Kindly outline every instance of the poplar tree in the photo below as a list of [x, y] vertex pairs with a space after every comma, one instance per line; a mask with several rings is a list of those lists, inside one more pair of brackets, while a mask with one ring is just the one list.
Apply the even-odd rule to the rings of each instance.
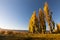
[[36, 11], [34, 11], [30, 19], [29, 24], [29, 32], [33, 33], [37, 33], [38, 31], [38, 20], [36, 15]]
[[60, 33], [60, 24], [57, 24], [57, 32]]
[[50, 33], [54, 32], [53, 31], [54, 26], [52, 18], [52, 14], [51, 16], [50, 13], [51, 15], [48, 5], [47, 1], [44, 6], [44, 14], [47, 22], [50, 28]]
[[41, 29], [39, 29], [41, 33], [45, 33], [46, 29], [45, 19], [44, 14], [41, 8], [39, 10], [39, 19], [38, 17], [39, 21], [39, 28]]

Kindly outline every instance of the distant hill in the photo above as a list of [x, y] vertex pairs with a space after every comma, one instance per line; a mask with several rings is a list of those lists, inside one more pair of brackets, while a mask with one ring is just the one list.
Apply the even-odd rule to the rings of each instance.
[[23, 32], [28, 32], [28, 30], [16, 30], [4, 29], [0, 29], [0, 31], [12, 31]]

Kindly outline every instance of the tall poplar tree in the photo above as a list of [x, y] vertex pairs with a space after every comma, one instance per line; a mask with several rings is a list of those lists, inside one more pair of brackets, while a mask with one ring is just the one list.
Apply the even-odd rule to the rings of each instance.
[[50, 28], [50, 33], [52, 33], [54, 28], [54, 23], [53, 22], [51, 13], [48, 6], [48, 5], [47, 1], [44, 6], [44, 14], [47, 22]]
[[44, 14], [44, 13], [40, 7], [39, 12], [39, 16], [38, 14], [39, 18], [38, 17], [39, 21], [39, 28], [41, 29], [39, 29], [41, 33], [45, 33], [46, 29], [45, 19]]
[[38, 19], [36, 15], [36, 11], [34, 11], [30, 19], [29, 24], [29, 32], [33, 33], [37, 33], [38, 31]]

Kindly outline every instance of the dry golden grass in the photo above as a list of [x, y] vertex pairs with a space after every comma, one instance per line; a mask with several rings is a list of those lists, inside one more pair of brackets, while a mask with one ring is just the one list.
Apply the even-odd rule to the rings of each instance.
[[33, 33], [23, 32], [11, 31], [0, 31], [0, 40], [19, 40], [17, 39], [22, 40], [60, 40], [60, 34], [43, 34], [37, 33], [39, 34], [34, 33], [36, 34]]
[[[1, 39], [5, 38], [6, 40], [10, 39], [8, 40], [12, 39], [10, 40], [19, 40], [17, 39], [22, 40], [59, 40], [60, 38], [60, 34], [38, 34], [28, 33], [22, 32], [21, 34], [21, 32], [14, 34], [16, 33], [10, 32], [9, 34], [9, 32], [6, 34], [0, 34], [0, 39]], [[2, 37], [3, 38], [1, 38], [1, 37]]]

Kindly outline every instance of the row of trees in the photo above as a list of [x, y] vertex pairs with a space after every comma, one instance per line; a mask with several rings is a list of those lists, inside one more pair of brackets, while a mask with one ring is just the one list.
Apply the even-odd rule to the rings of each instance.
[[40, 7], [38, 14], [38, 18], [36, 15], [36, 11], [34, 11], [30, 19], [29, 24], [29, 32], [34, 33], [45, 33], [46, 31], [46, 22], [47, 22], [50, 28], [50, 33], [52, 33], [55, 26], [55, 24], [53, 20], [52, 19], [52, 12], [50, 12], [47, 2], [46, 2], [44, 6], [44, 10], [43, 12], [41, 8]]

